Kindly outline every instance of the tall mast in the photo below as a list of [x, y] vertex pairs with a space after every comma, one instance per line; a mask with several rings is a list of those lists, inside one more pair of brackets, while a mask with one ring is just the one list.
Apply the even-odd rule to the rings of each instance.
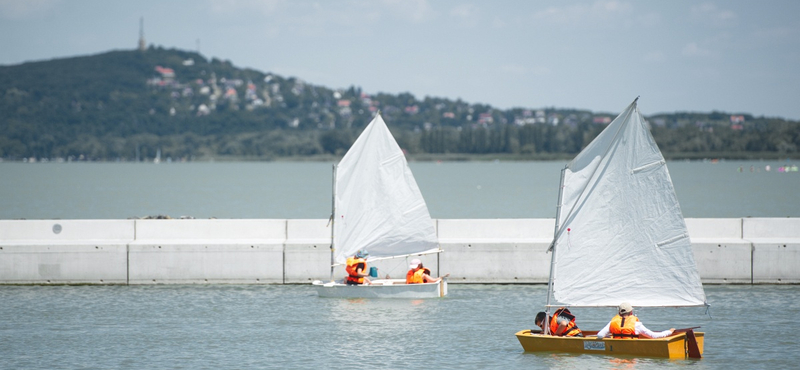
[[331, 273], [330, 278], [332, 283], [334, 280], [334, 253], [335, 249], [334, 242], [334, 231], [335, 213], [336, 181], [336, 164], [334, 163], [332, 167], [332, 173], [333, 171], [332, 180], [332, 210], [330, 218], [331, 234], [331, 243], [330, 247], [331, 255]]
[[557, 209], [554, 232], [554, 238], [548, 250], [551, 252], [551, 260], [548, 283], [548, 287], [545, 310], [546, 313], [544, 321], [545, 325], [543, 325], [545, 334], [549, 334], [549, 321], [546, 319], [549, 317], [550, 303], [551, 296], [553, 292], [553, 279], [555, 264], [555, 255], [556, 251], [555, 247], [558, 236], [558, 234], [560, 223], [560, 216], [562, 208], [562, 202], [565, 173], [568, 167], [566, 165], [561, 171]]

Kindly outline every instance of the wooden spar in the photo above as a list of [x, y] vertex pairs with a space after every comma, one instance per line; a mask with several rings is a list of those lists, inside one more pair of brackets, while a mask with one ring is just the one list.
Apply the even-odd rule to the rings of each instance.
[[[426, 252], [408, 254], [395, 256], [383, 257], [371, 259], [368, 259], [367, 262], [372, 262], [376, 261], [392, 259], [397, 258], [413, 256], [420, 256], [430, 254], [438, 253], [442, 253], [444, 251], [440, 249], [438, 249], [438, 250]], [[345, 264], [335, 264], [333, 260], [332, 261], [332, 268], [335, 266], [341, 266]]]
[[687, 328], [681, 329], [677, 329], [672, 333], [675, 334], [682, 333], [690, 331], [692, 331], [701, 327], [702, 326], [696, 326], [694, 327]]

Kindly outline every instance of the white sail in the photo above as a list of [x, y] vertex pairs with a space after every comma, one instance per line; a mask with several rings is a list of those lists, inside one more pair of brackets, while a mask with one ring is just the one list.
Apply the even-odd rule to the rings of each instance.
[[433, 223], [422, 195], [408, 166], [403, 153], [379, 113], [365, 129], [337, 166], [335, 181], [334, 260], [338, 263], [342, 263], [360, 249], [367, 250], [370, 258], [388, 257], [425, 252], [438, 249], [438, 242]]
[[665, 161], [634, 101], [568, 165], [564, 172], [560, 209], [554, 241], [552, 279], [553, 297], [563, 304], [577, 306], [615, 306], [626, 300], [635, 306], [697, 306], [706, 304], [706, 299], [693, 256], [688, 233]]

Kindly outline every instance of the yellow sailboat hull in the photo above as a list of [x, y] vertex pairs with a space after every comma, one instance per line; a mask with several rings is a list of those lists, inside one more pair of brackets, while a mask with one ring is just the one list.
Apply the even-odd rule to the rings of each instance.
[[[525, 351], [532, 352], [554, 352], [588, 354], [597, 354], [613, 356], [621, 355], [630, 356], [655, 357], [678, 359], [689, 358], [689, 345], [686, 333], [677, 334], [669, 337], [657, 339], [613, 339], [609, 338], [595, 339], [596, 332], [584, 332], [585, 337], [559, 337], [546, 335], [528, 330], [522, 330], [515, 334]], [[703, 354], [704, 333], [700, 332], [694, 332], [699, 353]]]

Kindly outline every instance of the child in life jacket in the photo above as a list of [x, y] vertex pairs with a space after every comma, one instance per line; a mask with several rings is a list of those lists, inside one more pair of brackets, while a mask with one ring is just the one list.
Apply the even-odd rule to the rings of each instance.
[[[583, 337], [583, 333], [577, 326], [575, 323], [575, 317], [566, 307], [561, 307], [554, 312], [554, 315], [549, 318], [549, 334], [556, 336]], [[536, 317], [535, 320], [536, 325], [545, 330], [544, 325], [546, 314], [545, 312], [539, 312]]]
[[353, 285], [370, 284], [371, 282], [368, 277], [369, 276], [366, 259], [369, 254], [366, 250], [358, 250], [354, 256], [350, 257], [346, 260], [346, 265], [345, 269], [348, 274], [345, 279], [345, 283], [348, 285]]
[[410, 262], [409, 269], [408, 273], [407, 271], [406, 282], [408, 284], [431, 283], [438, 282], [444, 278], [449, 276], [449, 274], [438, 278], [434, 278], [430, 276], [430, 270], [424, 267], [422, 263], [419, 259], [415, 259]]
[[618, 308], [618, 314], [602, 329], [597, 334], [597, 338], [600, 339], [610, 335], [612, 338], [621, 339], [634, 339], [643, 338], [648, 339], [663, 338], [672, 335], [675, 331], [675, 327], [664, 331], [654, 332], [644, 326], [633, 313], [633, 308], [631, 304], [627, 302], [622, 302]]

